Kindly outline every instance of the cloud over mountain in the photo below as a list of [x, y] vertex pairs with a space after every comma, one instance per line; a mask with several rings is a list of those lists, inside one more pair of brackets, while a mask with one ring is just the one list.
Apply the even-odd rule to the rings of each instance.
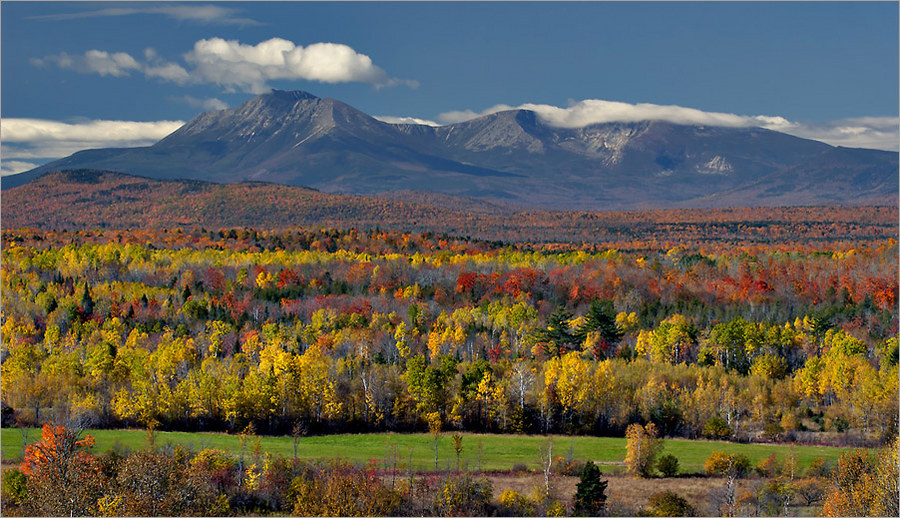
[[706, 111], [673, 105], [659, 105], [647, 103], [634, 104], [596, 99], [573, 101], [565, 108], [544, 104], [527, 103], [517, 106], [499, 104], [479, 112], [468, 110], [453, 111], [441, 113], [438, 118], [442, 123], [449, 124], [462, 122], [486, 115], [514, 109], [523, 109], [535, 112], [544, 123], [558, 128], [579, 128], [593, 124], [615, 122], [634, 122], [655, 120], [685, 125], [698, 125], [722, 127], [759, 127], [841, 146], [893, 150], [900, 148], [900, 120], [896, 117], [865, 117], [817, 123], [795, 122], [780, 116], [757, 115], [751, 116]]

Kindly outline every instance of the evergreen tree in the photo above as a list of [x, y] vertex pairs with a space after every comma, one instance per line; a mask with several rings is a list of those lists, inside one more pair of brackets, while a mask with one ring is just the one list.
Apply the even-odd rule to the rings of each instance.
[[537, 331], [537, 336], [538, 340], [545, 343], [548, 355], [552, 357], [558, 357], [574, 347], [577, 341], [576, 337], [569, 329], [569, 321], [572, 317], [572, 313], [560, 307], [549, 316], [546, 328]]
[[590, 332], [598, 332], [602, 341], [600, 346], [601, 356], [605, 358], [607, 349], [619, 341], [622, 337], [624, 333], [616, 325], [614, 309], [611, 300], [596, 300], [591, 303], [589, 310], [585, 316], [584, 323], [577, 329], [574, 336], [581, 342], [584, 342]]
[[605, 493], [609, 481], [600, 480], [602, 475], [600, 469], [593, 462], [589, 461], [584, 467], [580, 481], [576, 486], [575, 503], [575, 514], [585, 516], [598, 516], [604, 511], [607, 497]]

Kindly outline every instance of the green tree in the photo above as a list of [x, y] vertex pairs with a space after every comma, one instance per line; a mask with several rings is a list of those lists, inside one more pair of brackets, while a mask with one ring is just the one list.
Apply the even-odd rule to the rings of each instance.
[[560, 307], [549, 316], [546, 327], [537, 331], [536, 335], [538, 342], [543, 343], [545, 350], [550, 357], [559, 357], [567, 351], [573, 348], [578, 341], [577, 337], [572, 333], [569, 326], [569, 322], [572, 318], [572, 313], [568, 311], [564, 308]]
[[592, 461], [588, 461], [584, 466], [579, 483], [576, 485], [575, 502], [575, 512], [577, 515], [590, 516], [599, 516], [605, 509], [607, 497], [605, 493], [609, 481], [602, 480], [602, 475], [600, 469]]
[[599, 333], [600, 342], [594, 347], [596, 359], [601, 360], [606, 357], [606, 351], [620, 340], [624, 334], [618, 327], [616, 323], [616, 314], [611, 300], [595, 300], [591, 304], [582, 324], [578, 328], [573, 335], [580, 341], [584, 343], [590, 333]]

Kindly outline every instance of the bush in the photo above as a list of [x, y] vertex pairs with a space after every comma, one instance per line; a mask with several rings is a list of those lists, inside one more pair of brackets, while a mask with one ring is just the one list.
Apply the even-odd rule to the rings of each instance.
[[709, 419], [704, 426], [702, 433], [703, 436], [710, 439], [728, 439], [732, 437], [733, 431], [728, 425], [725, 419], [718, 416], [716, 416]]
[[728, 476], [733, 476], [742, 478], [750, 472], [751, 466], [749, 459], [744, 454], [731, 454], [721, 451], [713, 451], [704, 463], [704, 468], [707, 474], [711, 475]]
[[780, 423], [772, 421], [765, 425], [764, 430], [764, 434], [768, 440], [777, 441], [781, 439], [784, 433], [784, 429]]
[[[465, 473], [465, 475], [447, 478], [434, 503], [435, 508], [440, 516], [487, 516], [487, 512], [492, 496], [492, 484], [486, 477], [474, 478]], [[374, 513], [385, 515], [388, 513]]]
[[657, 462], [657, 469], [666, 477], [673, 477], [677, 475], [679, 470], [679, 461], [673, 454], [667, 454], [660, 457]]
[[301, 477], [296, 477], [291, 484], [291, 493], [295, 502], [292, 514], [302, 516], [389, 516], [397, 513], [402, 503], [401, 494], [384, 486], [372, 472], [361, 469], [345, 464], [336, 463], [317, 472]]
[[760, 476], [767, 477], [773, 476], [780, 471], [781, 466], [779, 465], [776, 454], [772, 453], [770, 456], [760, 461], [756, 467], [756, 471]]
[[513, 490], [504, 490], [499, 499], [500, 507], [498, 514], [502, 516], [533, 516], [535, 510], [534, 503], [525, 496]]
[[668, 517], [671, 516], [693, 516], [695, 512], [694, 508], [689, 503], [687, 500], [676, 493], [671, 491], [664, 491], [655, 493], [649, 497], [648, 502], [649, 507], [648, 512], [650, 516]]
[[3, 472], [2, 481], [2, 500], [4, 504], [12, 504], [17, 506], [22, 504], [27, 498], [27, 476], [18, 469], [13, 468]]
[[834, 470], [833, 463], [830, 461], [822, 457], [814, 458], [807, 469], [806, 474], [809, 477], [814, 477], [829, 478], [832, 474]]

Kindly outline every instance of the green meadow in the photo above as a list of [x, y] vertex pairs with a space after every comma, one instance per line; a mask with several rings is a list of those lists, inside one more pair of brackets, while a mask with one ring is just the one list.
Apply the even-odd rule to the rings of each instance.
[[[537, 469], [541, 463], [539, 450], [551, 440], [553, 456], [598, 462], [606, 473], [622, 468], [626, 441], [622, 438], [575, 436], [544, 436], [463, 434], [460, 467], [487, 470], [509, 470], [515, 465], [523, 465], [530, 469]], [[379, 433], [375, 434], [349, 434], [300, 437], [297, 447], [297, 457], [304, 459], [341, 459], [356, 463], [374, 463], [378, 466], [405, 469], [425, 470], [434, 468], [434, 438], [428, 434], [406, 434]], [[817, 457], [835, 460], [848, 448], [798, 445], [746, 444], [699, 440], [670, 439], [665, 441], [665, 452], [677, 456], [682, 473], [702, 472], [705, 459], [715, 450], [745, 454], [754, 465], [774, 452], [781, 459], [789, 458], [792, 451], [798, 466], [803, 470]], [[294, 455], [293, 437], [251, 436], [243, 439], [239, 436], [215, 433], [156, 432], [155, 447], [183, 447], [193, 451], [214, 448], [250, 458], [257, 452], [290, 457]], [[86, 430], [96, 441], [92, 451], [98, 454], [115, 449], [121, 452], [148, 448], [147, 432], [143, 430]], [[2, 456], [5, 463], [13, 463], [21, 460], [23, 453], [23, 438], [20, 429], [3, 428], [2, 433]], [[456, 469], [456, 455], [450, 433], [443, 433], [438, 440], [438, 469]], [[40, 439], [40, 431], [32, 428], [28, 433], [28, 442]]]

